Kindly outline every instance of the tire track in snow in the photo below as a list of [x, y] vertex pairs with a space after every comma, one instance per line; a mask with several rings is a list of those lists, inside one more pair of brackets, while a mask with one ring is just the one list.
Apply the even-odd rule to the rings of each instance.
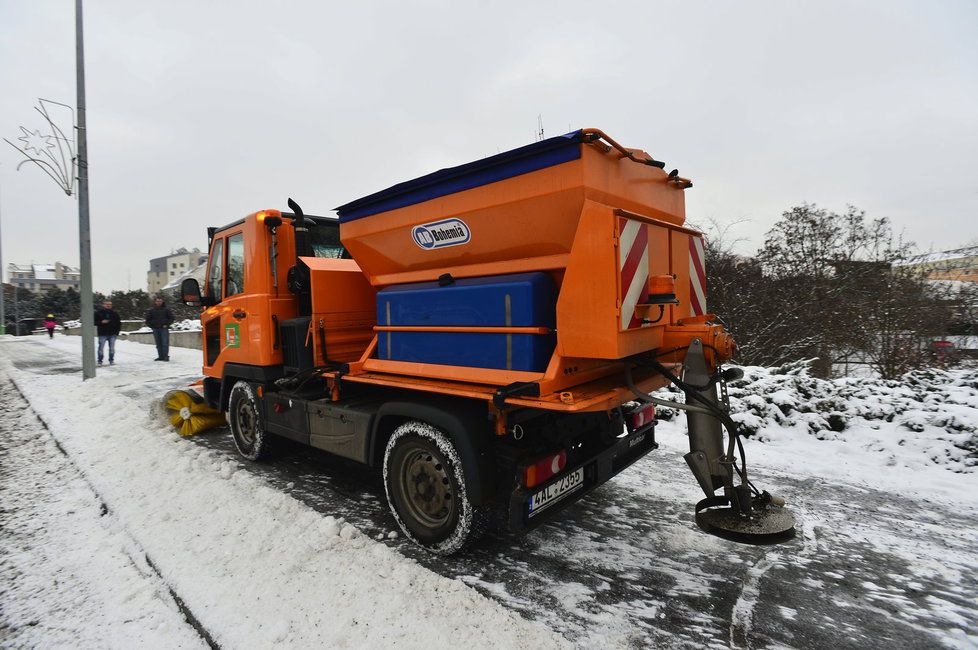
[[760, 582], [766, 572], [771, 568], [777, 565], [781, 553], [777, 551], [771, 551], [748, 570], [743, 582], [740, 593], [732, 609], [730, 629], [730, 648], [753, 648], [750, 637], [754, 609], [760, 595]]
[[[732, 609], [730, 627], [730, 647], [739, 649], [755, 647], [750, 636], [755, 608], [760, 597], [760, 582], [769, 570], [780, 565], [783, 552], [772, 550], [748, 570], [743, 582], [740, 593]], [[796, 516], [796, 528], [802, 532], [803, 547], [797, 556], [806, 557], [817, 552], [818, 546], [814, 522], [805, 517], [800, 509], [795, 512]]]
[[[163, 586], [186, 621], [212, 650], [219, 650], [220, 646], [173, 588], [163, 577], [157, 567], [135, 538], [128, 532], [122, 522], [115, 517], [99, 491], [66, 451], [46, 422], [33, 408], [15, 380], [8, 375], [4, 378], [14, 389], [28, 412], [36, 419], [59, 451], [92, 493], [99, 505], [101, 515], [115, 518], [120, 530], [124, 531], [129, 544], [139, 552], [141, 558], [133, 557], [127, 548], [129, 559], [138, 572], [145, 575], [147, 567], [159, 584]], [[139, 563], [140, 558], [145, 563]]]

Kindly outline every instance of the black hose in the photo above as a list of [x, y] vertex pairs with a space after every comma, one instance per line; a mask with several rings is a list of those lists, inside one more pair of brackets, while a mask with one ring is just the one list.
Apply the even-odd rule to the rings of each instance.
[[[734, 421], [727, 416], [724, 411], [712, 402], [699, 394], [699, 392], [709, 389], [719, 378], [719, 373], [715, 373], [707, 384], [703, 386], [699, 386], [688, 383], [678, 378], [662, 364], [653, 359], [649, 359], [647, 364], [668, 379], [672, 383], [714, 412], [719, 420], [726, 426], [736, 428]], [[637, 361], [638, 365], [643, 365], [643, 361]]]
[[748, 485], [755, 496], [760, 494], [754, 485], [748, 480], [746, 457], [738, 425], [729, 415], [726, 411], [713, 402], [699, 394], [699, 391], [708, 389], [719, 377], [719, 371], [715, 373], [706, 386], [700, 387], [685, 382], [677, 377], [666, 367], [653, 358], [644, 363], [640, 360], [635, 360], [638, 365], [648, 365], [654, 369], [683, 391], [689, 397], [699, 402], [724, 425], [728, 432], [730, 440], [728, 444], [727, 457], [733, 460], [736, 445], [741, 457], [741, 467], [737, 466], [736, 462], [731, 463], [734, 469], [740, 477], [744, 485]]
[[744, 484], [748, 485], [755, 496], [760, 496], [760, 492], [749, 479], [747, 476], [746, 454], [744, 448], [740, 435], [736, 435], [736, 440], [739, 450], [743, 469], [739, 468], [734, 463], [734, 466]]

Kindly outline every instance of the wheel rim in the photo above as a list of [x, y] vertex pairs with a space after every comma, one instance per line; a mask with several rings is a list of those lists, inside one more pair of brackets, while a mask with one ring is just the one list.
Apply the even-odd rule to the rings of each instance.
[[437, 528], [447, 523], [452, 516], [455, 502], [450, 478], [443, 460], [426, 449], [420, 448], [412, 448], [406, 453], [401, 472], [401, 484], [407, 508], [413, 518], [428, 527]]
[[253, 410], [248, 402], [242, 402], [238, 409], [236, 417], [238, 435], [244, 445], [249, 446], [253, 446], [256, 438], [255, 429], [255, 415]]

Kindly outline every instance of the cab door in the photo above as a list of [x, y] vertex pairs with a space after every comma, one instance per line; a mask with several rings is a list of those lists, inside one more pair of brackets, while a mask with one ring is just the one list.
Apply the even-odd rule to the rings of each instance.
[[204, 351], [205, 369], [211, 370], [207, 374], [217, 377], [222, 376], [224, 365], [229, 362], [248, 363], [252, 361], [246, 345], [249, 310], [248, 297], [245, 291], [246, 287], [244, 232], [240, 229], [222, 233], [213, 240], [206, 282], [206, 292], [214, 304], [201, 313], [201, 321], [204, 332]]
[[262, 298], [255, 295], [256, 288], [247, 285], [254, 283], [254, 278], [247, 277], [246, 268], [245, 233], [243, 229], [236, 232], [230, 231], [225, 237], [224, 293], [222, 304], [224, 308], [221, 313], [221, 360], [225, 363], [242, 363], [252, 365], [260, 365], [260, 350], [254, 343], [254, 328], [262, 311], [254, 304]]

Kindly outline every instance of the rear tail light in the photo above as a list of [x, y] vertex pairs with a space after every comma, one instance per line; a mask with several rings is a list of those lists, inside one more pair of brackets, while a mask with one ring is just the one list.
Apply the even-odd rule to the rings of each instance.
[[526, 487], [532, 487], [542, 483], [565, 469], [567, 462], [567, 451], [560, 451], [559, 453], [547, 456], [539, 460], [535, 463], [527, 467], [524, 472], [524, 483]]
[[631, 429], [636, 430], [655, 421], [655, 410], [653, 404], [644, 404], [642, 407], [628, 414]]

